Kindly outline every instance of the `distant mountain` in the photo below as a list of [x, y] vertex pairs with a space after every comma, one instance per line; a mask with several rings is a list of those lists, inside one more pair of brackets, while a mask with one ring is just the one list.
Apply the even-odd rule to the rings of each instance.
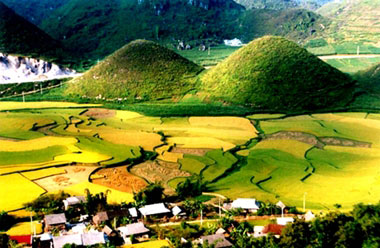
[[203, 68], [184, 58], [173, 51], [161, 46], [154, 42], [142, 40], [138, 40], [130, 43], [114, 53], [88, 71], [82, 76], [71, 81], [66, 94], [71, 94], [93, 98], [99, 97], [107, 99], [128, 99], [133, 101], [138, 100], [154, 100], [162, 98], [169, 98], [181, 96], [190, 90], [195, 89], [196, 77], [203, 69]]
[[18, 14], [22, 16], [33, 24], [38, 25], [52, 13], [56, 9], [67, 3], [70, 0], [2, 0], [2, 2], [12, 9]]
[[329, 25], [330, 24], [330, 20], [310, 11], [302, 9], [271, 10], [268, 9], [252, 9], [245, 12], [241, 17], [242, 37], [245, 42], [248, 42], [254, 39], [267, 35], [283, 36], [298, 43], [303, 43], [306, 39], [310, 39], [322, 34]]
[[244, 6], [248, 9], [263, 9], [280, 10], [292, 8], [302, 8], [311, 10], [315, 10], [319, 8], [325, 4], [334, 0], [236, 0], [236, 2]]
[[37, 58], [48, 58], [48, 60], [56, 57], [56, 53], [61, 47], [60, 43], [55, 40], [37, 27], [18, 15], [4, 4], [5, 3], [0, 2], [0, 52], [8, 54], [22, 55]]
[[290, 112], [331, 108], [348, 104], [352, 100], [353, 92], [353, 82], [350, 77], [327, 64], [293, 42], [280, 37], [272, 37], [268, 36], [253, 41], [237, 51], [225, 60], [206, 72], [201, 79], [204, 91], [209, 92], [210, 98], [217, 99], [231, 103], [249, 105], [257, 109], [274, 111], [275, 110]]
[[186, 1], [180, 0], [95, 0], [89, 1], [72, 0], [58, 9], [47, 19], [41, 23], [41, 28], [56, 39], [62, 41], [67, 48], [96, 57], [108, 55], [132, 40], [142, 38], [175, 43], [179, 40], [189, 41], [194, 40], [209, 39], [215, 41], [220, 41], [224, 38], [235, 38], [238, 34], [238, 19], [245, 8], [231, 0], [190, 0]]

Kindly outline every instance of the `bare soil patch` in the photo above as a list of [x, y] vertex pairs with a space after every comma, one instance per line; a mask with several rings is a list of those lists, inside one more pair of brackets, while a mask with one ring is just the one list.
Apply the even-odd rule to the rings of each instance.
[[187, 177], [192, 175], [187, 172], [179, 170], [179, 163], [173, 163], [155, 160], [156, 161], [148, 161], [137, 165], [132, 167], [130, 171], [134, 174], [140, 176], [144, 178], [150, 182], [161, 182], [165, 189], [165, 193], [170, 194], [174, 192], [170, 187], [168, 183], [171, 179], [179, 177]]
[[76, 184], [80, 183], [84, 181], [88, 181], [89, 175], [90, 175], [93, 170], [94, 172], [95, 167], [81, 166], [68, 166], [64, 167], [66, 171], [66, 174], [63, 174], [44, 178], [36, 180], [34, 182], [44, 189], [49, 192], [64, 190], [64, 188], [74, 184]]
[[265, 140], [294, 140], [308, 144], [309, 144], [321, 149], [326, 145], [320, 141], [317, 137], [311, 134], [306, 133], [302, 132], [290, 131], [283, 131], [269, 135], [265, 137]]
[[266, 140], [294, 140], [308, 144], [316, 147], [322, 150], [326, 145], [333, 146], [357, 147], [362, 148], [371, 148], [371, 143], [359, 141], [352, 140], [338, 137], [317, 137], [311, 134], [306, 133], [302, 132], [290, 131], [283, 131], [269, 135], [264, 138]]
[[207, 152], [213, 150], [211, 149], [204, 149], [188, 148], [172, 147], [174, 148], [170, 149], [170, 152], [175, 153], [189, 154], [191, 155], [204, 156]]
[[102, 169], [91, 176], [96, 178], [91, 180], [93, 183], [101, 185], [121, 191], [130, 193], [137, 192], [143, 188], [148, 184], [144, 180], [138, 177], [133, 175], [127, 171], [127, 166], [123, 166], [115, 168], [108, 168]]
[[115, 110], [111, 110], [99, 108], [91, 108], [83, 114], [84, 116], [91, 117], [96, 119], [107, 118], [114, 117], [116, 115], [116, 111]]
[[322, 140], [320, 141], [327, 145], [336, 146], [357, 147], [362, 148], [371, 148], [371, 143], [364, 142], [347, 139], [334, 137], [323, 137], [319, 139]]

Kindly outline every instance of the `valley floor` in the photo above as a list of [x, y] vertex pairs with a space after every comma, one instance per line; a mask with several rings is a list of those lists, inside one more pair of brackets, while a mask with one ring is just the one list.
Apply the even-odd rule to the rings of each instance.
[[380, 114], [364, 113], [338, 113], [291, 116], [280, 114], [257, 114], [240, 117], [223, 116], [219, 117], [149, 117], [136, 112], [106, 109], [96, 105], [50, 102], [26, 103], [0, 102], [0, 183], [7, 186], [0, 189], [0, 210], [13, 211], [22, 208], [24, 204], [47, 192], [53, 193], [62, 190], [72, 194], [82, 194], [86, 188], [94, 193], [111, 190], [110, 201], [117, 203], [132, 201], [132, 194], [145, 186], [147, 182], [161, 181], [167, 195], [173, 194], [177, 184], [192, 175], [200, 175], [207, 184], [209, 191], [231, 198], [252, 197], [264, 202], [276, 202], [280, 200], [289, 206], [302, 207], [305, 195], [307, 209], [324, 210], [333, 209], [337, 203], [347, 210], [357, 203], [376, 203], [380, 195], [380, 169], [377, 165], [380, 161]]

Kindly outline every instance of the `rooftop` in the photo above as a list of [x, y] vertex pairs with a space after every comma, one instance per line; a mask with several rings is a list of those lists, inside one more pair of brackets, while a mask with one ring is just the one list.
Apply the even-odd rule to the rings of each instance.
[[54, 248], [61, 248], [66, 244], [71, 244], [82, 245], [82, 238], [80, 234], [72, 234], [74, 235], [69, 235], [59, 236], [53, 237], [53, 240]]
[[129, 236], [139, 234], [144, 234], [149, 232], [150, 230], [145, 227], [143, 223], [132, 223], [134, 224], [130, 224], [123, 227], [119, 227], [118, 229], [118, 231], [119, 229], [123, 236]]
[[201, 238], [201, 242], [202, 244], [206, 242], [207, 241], [211, 246], [211, 244], [215, 246], [215, 248], [230, 247], [232, 247], [233, 246], [231, 242], [230, 242], [225, 238], [223, 234], [213, 234], [215, 235], [202, 236]]
[[256, 210], [260, 208], [259, 207], [256, 201], [256, 199], [250, 198], [239, 198], [235, 200], [234, 200], [231, 205], [232, 208], [250, 209]]
[[140, 213], [145, 216], [152, 215], [160, 214], [171, 213], [171, 211], [163, 204], [165, 203], [159, 203], [155, 204], [147, 205], [139, 209]]
[[52, 225], [63, 224], [67, 221], [64, 213], [60, 213], [62, 214], [57, 214], [45, 215], [45, 220], [47, 225]]
[[94, 232], [92, 233], [86, 233], [82, 234], [82, 241], [84, 246], [89, 246], [97, 244], [104, 244], [105, 242], [104, 233], [102, 232]]

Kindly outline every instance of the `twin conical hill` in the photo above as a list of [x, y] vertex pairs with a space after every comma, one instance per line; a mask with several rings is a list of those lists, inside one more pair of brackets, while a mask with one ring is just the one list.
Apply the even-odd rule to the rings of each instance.
[[352, 81], [350, 77], [325, 63], [296, 44], [281, 37], [271, 37], [267, 36], [254, 41], [237, 51], [224, 61], [208, 71], [202, 78], [203, 89], [208, 92], [211, 98], [220, 99], [231, 103], [249, 105], [258, 109], [291, 111], [310, 110], [340, 106], [345, 104], [352, 98]]
[[69, 94], [77, 94], [92, 98], [101, 96], [106, 99], [114, 99], [121, 98], [134, 99], [153, 100], [163, 98], [168, 98], [181, 95], [194, 88], [196, 80], [195, 76], [203, 70], [203, 68], [184, 58], [176, 53], [153, 42], [144, 40], [138, 40], [128, 44], [111, 55], [80, 77], [73, 80], [69, 85], [67, 92]]
[[60, 47], [59, 43], [37, 27], [18, 15], [4, 4], [5, 3], [0, 2], [0, 52], [9, 54], [13, 54], [39, 58], [45, 58], [54, 57], [56, 50]]

